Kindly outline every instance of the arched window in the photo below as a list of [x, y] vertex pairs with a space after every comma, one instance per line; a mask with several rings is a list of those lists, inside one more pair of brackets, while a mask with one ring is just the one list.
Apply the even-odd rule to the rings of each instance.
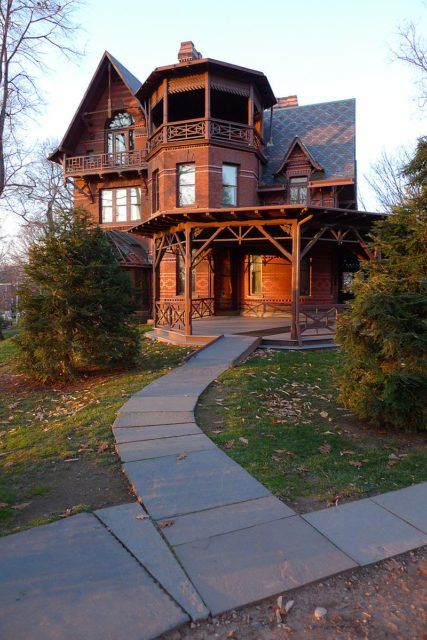
[[121, 111], [123, 112], [118, 112], [110, 119], [106, 122], [106, 153], [115, 157], [116, 162], [120, 164], [125, 161], [124, 155], [128, 152], [134, 150], [134, 131], [132, 127], [134, 124], [134, 118], [127, 112]]

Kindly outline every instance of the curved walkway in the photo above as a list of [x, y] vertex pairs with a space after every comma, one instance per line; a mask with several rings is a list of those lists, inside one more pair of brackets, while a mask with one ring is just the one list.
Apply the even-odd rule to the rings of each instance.
[[119, 456], [140, 501], [79, 515], [0, 539], [0, 637], [4, 640], [27, 638], [34, 640], [104, 640], [109, 639], [150, 640], [184, 623], [217, 614], [344, 571], [414, 549], [427, 543], [427, 483], [300, 516], [285, 505], [206, 437], [195, 422], [194, 411], [199, 396], [212, 381], [258, 346], [260, 338], [225, 335], [197, 352], [181, 366], [136, 393], [123, 406], [113, 426]]

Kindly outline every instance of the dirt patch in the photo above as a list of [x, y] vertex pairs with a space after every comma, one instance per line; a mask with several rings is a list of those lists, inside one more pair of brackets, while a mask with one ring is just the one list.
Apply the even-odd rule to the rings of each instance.
[[[63, 513], [67, 510], [79, 505], [92, 510], [136, 500], [124, 475], [117, 465], [108, 463], [102, 464], [83, 459], [72, 462], [60, 462], [52, 463], [50, 468], [35, 473], [33, 485], [41, 494], [35, 495], [25, 501], [25, 507], [15, 511], [13, 521], [4, 523], [2, 533], [10, 533], [15, 529], [26, 526], [34, 521], [46, 519]], [[19, 493], [21, 488], [18, 484], [13, 488]]]
[[[425, 640], [427, 636], [427, 547], [423, 549], [312, 585], [283, 594], [283, 605], [293, 599], [294, 604], [281, 623], [277, 623], [275, 612], [276, 599], [268, 599], [259, 604], [223, 615], [198, 624], [193, 624], [164, 636], [164, 640], [205, 640], [211, 638], [222, 640], [353, 640], [357, 639], [374, 640]], [[318, 606], [327, 610], [326, 615], [320, 620], [315, 620], [314, 611]]]

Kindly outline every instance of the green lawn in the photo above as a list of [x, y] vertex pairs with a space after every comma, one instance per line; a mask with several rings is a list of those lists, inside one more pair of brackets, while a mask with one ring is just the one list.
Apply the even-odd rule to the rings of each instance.
[[198, 420], [210, 437], [232, 457], [286, 502], [292, 502], [302, 511], [324, 506], [328, 503], [366, 496], [427, 480], [427, 451], [425, 435], [389, 434], [383, 430], [378, 431], [361, 424], [336, 402], [332, 373], [338, 362], [338, 353], [329, 351], [297, 352], [258, 352], [244, 363], [228, 371], [204, 394], [198, 408]]
[[54, 519], [68, 509], [74, 512], [124, 501], [130, 499], [129, 490], [113, 447], [112, 426], [117, 411], [130, 395], [168, 370], [178, 365], [191, 349], [163, 344], [142, 338], [140, 362], [133, 370], [86, 378], [67, 388], [55, 389], [32, 386], [14, 370], [15, 346], [11, 337], [0, 343], [0, 534]]

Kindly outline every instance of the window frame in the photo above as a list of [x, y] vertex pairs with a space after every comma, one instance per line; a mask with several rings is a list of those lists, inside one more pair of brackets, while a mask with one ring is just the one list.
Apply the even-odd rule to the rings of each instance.
[[[293, 175], [289, 177], [288, 182], [289, 187], [288, 188], [289, 195], [288, 196], [288, 204], [308, 204], [309, 197], [308, 186], [308, 175], [304, 174], [300, 175]], [[292, 197], [292, 192], [293, 188], [297, 190], [298, 195], [296, 201]], [[305, 188], [305, 199], [300, 199], [301, 190]], [[291, 183], [296, 180], [300, 180], [301, 181], [299, 185], [295, 186]]]
[[[134, 151], [135, 147], [135, 139], [134, 132], [135, 122], [133, 117], [128, 111], [123, 110], [117, 112], [106, 122], [105, 129], [105, 154], [115, 159], [117, 164], [121, 164], [121, 154]], [[121, 114], [127, 115], [129, 117], [131, 124], [119, 126], [111, 127], [111, 125], [115, 118]], [[124, 149], [120, 151], [117, 151], [117, 138], [120, 134], [124, 136]], [[110, 140], [111, 142], [111, 151], [110, 148]]]
[[[248, 268], [249, 275], [249, 296], [254, 297], [263, 295], [263, 256], [256, 254], [249, 254], [249, 270]], [[252, 277], [254, 273], [254, 266], [256, 262], [259, 267], [258, 273], [260, 274], [259, 291], [254, 291]]]
[[[234, 163], [228, 162], [222, 162], [222, 207], [233, 207], [238, 206], [239, 194], [239, 188], [238, 190], [239, 182], [239, 165]], [[231, 184], [225, 183], [224, 178], [224, 167], [229, 167], [235, 169], [235, 184]], [[234, 188], [234, 203], [228, 203], [224, 202], [224, 188]]]
[[[142, 190], [140, 185], [133, 185], [128, 186], [100, 189], [100, 211], [99, 216], [100, 220], [100, 224], [125, 224], [135, 222], [142, 220]], [[126, 191], [126, 219], [117, 219], [117, 191]], [[103, 201], [104, 195], [106, 192], [111, 193], [111, 220], [105, 221], [104, 218], [104, 205]], [[139, 217], [137, 218], [132, 217], [132, 190], [139, 190]]]
[[[185, 162], [183, 163], [178, 163], [176, 166], [176, 204], [177, 208], [193, 207], [196, 206], [196, 162]], [[181, 186], [193, 186], [193, 202], [189, 203], [181, 203]], [[181, 174], [181, 167], [189, 167], [190, 165], [193, 169], [193, 173], [194, 179], [192, 183], [186, 184], [181, 184], [181, 175], [189, 175], [187, 174]]]

